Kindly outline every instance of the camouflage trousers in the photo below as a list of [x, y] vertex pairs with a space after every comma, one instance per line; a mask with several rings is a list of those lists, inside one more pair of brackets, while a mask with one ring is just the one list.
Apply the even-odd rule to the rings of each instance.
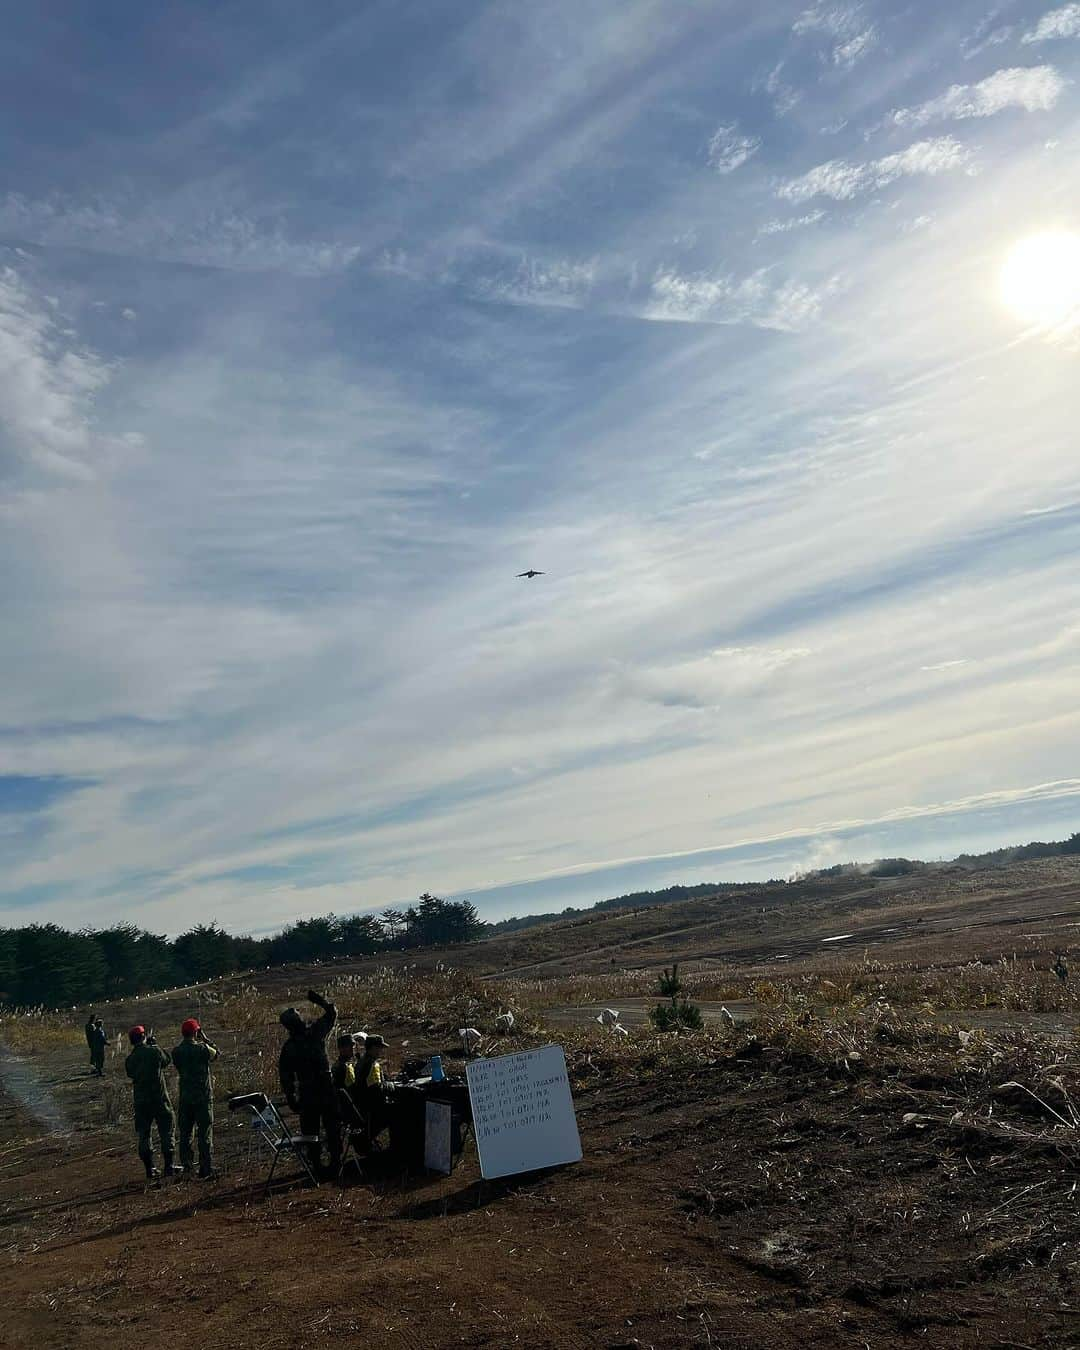
[[156, 1101], [135, 1103], [134, 1120], [138, 1143], [138, 1153], [149, 1174], [154, 1164], [154, 1159], [151, 1133], [153, 1126], [157, 1126], [165, 1167], [172, 1166], [174, 1150], [174, 1116], [171, 1103], [165, 1098]]
[[207, 1176], [212, 1170], [213, 1128], [213, 1104], [205, 1100], [190, 1102], [181, 1097], [178, 1110], [179, 1154], [181, 1164], [186, 1170], [193, 1166], [193, 1133], [197, 1140], [200, 1175]]

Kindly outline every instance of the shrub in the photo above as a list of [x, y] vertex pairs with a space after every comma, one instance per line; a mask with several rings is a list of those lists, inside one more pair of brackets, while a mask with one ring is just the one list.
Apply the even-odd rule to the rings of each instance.
[[657, 1004], [649, 1013], [649, 1019], [658, 1031], [700, 1030], [704, 1024], [699, 1006], [687, 1002], [685, 987], [678, 975], [678, 963], [669, 968], [665, 968], [663, 974], [658, 977], [658, 992], [671, 1001], [667, 1004]]

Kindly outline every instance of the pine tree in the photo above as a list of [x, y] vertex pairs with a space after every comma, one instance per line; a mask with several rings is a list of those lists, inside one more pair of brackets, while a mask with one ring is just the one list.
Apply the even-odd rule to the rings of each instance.
[[669, 969], [665, 968], [663, 974], [658, 977], [658, 993], [669, 1000], [669, 1004], [659, 1003], [649, 1012], [650, 1020], [658, 1031], [699, 1030], [704, 1024], [699, 1006], [687, 1002], [684, 986], [678, 975], [678, 962]]

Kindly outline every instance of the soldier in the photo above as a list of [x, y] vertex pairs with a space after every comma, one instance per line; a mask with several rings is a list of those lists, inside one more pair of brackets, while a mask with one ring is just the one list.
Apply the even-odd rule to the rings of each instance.
[[1064, 953], [1058, 952], [1055, 963], [1052, 968], [1054, 973], [1062, 984], [1066, 983], [1068, 979], [1068, 968]]
[[188, 1017], [181, 1025], [182, 1041], [172, 1052], [172, 1061], [179, 1074], [178, 1130], [180, 1162], [185, 1173], [190, 1173], [193, 1164], [192, 1135], [197, 1132], [199, 1162], [199, 1179], [212, 1178], [213, 1115], [213, 1097], [210, 1065], [218, 1056], [217, 1047], [206, 1038], [197, 1019]]
[[91, 1054], [91, 1064], [93, 1064], [93, 1039], [92, 1035], [95, 1022], [95, 1015], [91, 1009], [84, 1028], [85, 1036], [88, 1048]]
[[[330, 1158], [330, 1175], [336, 1176], [340, 1170], [342, 1148], [339, 1107], [326, 1050], [326, 1039], [336, 1023], [336, 1008], [313, 990], [308, 990], [308, 1001], [324, 1010], [322, 1015], [308, 1026], [295, 1008], [286, 1009], [278, 1018], [289, 1034], [279, 1056], [279, 1076], [282, 1090], [291, 1109], [299, 1113], [301, 1134], [318, 1137], [321, 1125], [325, 1130]], [[320, 1145], [316, 1143], [310, 1147], [311, 1166], [318, 1173], [321, 1159]]]
[[90, 1047], [92, 1071], [96, 1076], [103, 1076], [105, 1052], [107, 1043], [107, 1035], [100, 1017], [95, 1018], [88, 1036]]
[[138, 1153], [145, 1166], [147, 1180], [154, 1180], [158, 1175], [154, 1162], [151, 1134], [153, 1124], [157, 1125], [166, 1177], [179, 1172], [173, 1162], [174, 1115], [163, 1072], [170, 1064], [169, 1056], [157, 1046], [152, 1034], [148, 1036], [144, 1026], [136, 1025], [128, 1033], [133, 1048], [125, 1060], [125, 1070], [133, 1085], [134, 1122], [138, 1140]]

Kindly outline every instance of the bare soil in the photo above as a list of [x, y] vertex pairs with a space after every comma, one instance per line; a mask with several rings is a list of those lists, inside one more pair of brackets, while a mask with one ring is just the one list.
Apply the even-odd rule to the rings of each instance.
[[[214, 1346], [622, 1347], [874, 1347], [1080, 1348], [1080, 1132], [1041, 1112], [994, 1103], [955, 1055], [956, 1026], [981, 1025], [1010, 1033], [1018, 1064], [1032, 1045], [1075, 1074], [1068, 1014], [949, 1013], [914, 1046], [884, 1040], [867, 1056], [795, 1048], [762, 1022], [723, 1041], [712, 1035], [674, 1065], [645, 1038], [635, 1058], [601, 1052], [571, 1054], [571, 1074], [584, 1151], [582, 1164], [504, 1182], [482, 1183], [472, 1147], [449, 1179], [369, 1175], [314, 1189], [288, 1179], [267, 1202], [260, 1193], [266, 1166], [247, 1129], [218, 1105], [218, 1150], [223, 1176], [208, 1185], [182, 1179], [148, 1190], [141, 1181], [115, 1056], [103, 1081], [87, 1076], [81, 1044], [0, 1062], [0, 1343], [6, 1350]], [[740, 959], [750, 969], [779, 951], [808, 964], [827, 936], [860, 928], [913, 964], [1002, 953], [1031, 933], [1043, 949], [1080, 921], [1080, 872], [1019, 871], [1007, 887], [947, 877], [940, 893], [925, 884], [834, 890], [774, 918], [749, 896], [731, 912], [612, 917], [608, 934], [567, 934], [570, 956], [530, 955], [587, 970], [666, 960]], [[193, 998], [185, 992], [112, 1009], [108, 1021], [175, 1019]], [[594, 1004], [549, 1010], [549, 1038], [596, 1015]], [[410, 1055], [448, 1048], [403, 1025], [383, 1028], [394, 1046], [408, 1038]], [[510, 954], [503, 943], [484, 957], [481, 944], [467, 954], [475, 972], [498, 971]], [[302, 985], [309, 971], [257, 976], [274, 991]], [[622, 1001], [625, 1021], [640, 1022], [645, 1001]], [[740, 1024], [760, 1009], [732, 1003]], [[999, 1075], [1020, 1071], [1006, 1058]]]

